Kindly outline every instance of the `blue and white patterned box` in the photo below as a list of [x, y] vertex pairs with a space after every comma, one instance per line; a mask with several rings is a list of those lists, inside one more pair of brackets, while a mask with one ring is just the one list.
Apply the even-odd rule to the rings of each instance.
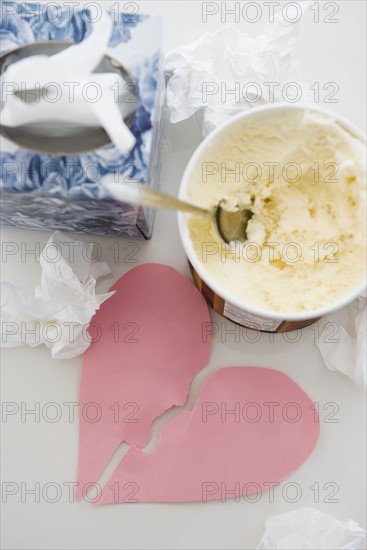
[[[162, 57], [162, 22], [160, 17], [118, 12], [114, 3], [115, 11], [110, 13], [114, 23], [112, 36], [106, 53], [124, 66], [135, 80], [139, 97], [139, 104], [131, 129], [137, 141], [130, 154], [124, 158], [113, 144], [86, 154], [75, 156], [55, 156], [40, 154], [16, 146], [1, 135], [0, 144], [1, 225], [25, 228], [74, 231], [104, 235], [115, 235], [151, 238], [154, 214], [151, 209], [119, 204], [108, 197], [100, 184], [100, 178], [109, 173], [118, 171], [122, 178], [128, 177], [151, 187], [158, 187], [160, 141], [162, 128], [164, 95], [164, 81]], [[22, 2], [2, 2], [0, 28], [1, 54], [26, 44], [48, 40], [63, 40], [80, 42], [91, 32], [92, 24], [88, 8], [71, 9], [65, 2], [47, 4]], [[42, 170], [46, 164], [54, 166], [54, 170]], [[88, 167], [92, 166], [97, 168], [91, 176]]]

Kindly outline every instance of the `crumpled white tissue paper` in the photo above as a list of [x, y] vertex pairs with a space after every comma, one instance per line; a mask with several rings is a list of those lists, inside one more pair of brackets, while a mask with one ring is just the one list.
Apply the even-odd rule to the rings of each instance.
[[345, 327], [338, 325], [338, 332], [334, 342], [329, 339], [330, 334], [326, 326], [320, 335], [316, 344], [320, 351], [326, 366], [332, 371], [338, 371], [348, 376], [364, 388], [367, 384], [367, 359], [366, 355], [367, 343], [367, 328], [366, 324], [367, 310], [367, 302], [366, 293], [354, 301], [352, 305], [355, 315], [354, 326], [355, 324], [355, 335], [350, 334]]
[[366, 531], [355, 522], [351, 520], [341, 522], [329, 514], [310, 508], [305, 508], [269, 517], [265, 523], [265, 532], [256, 550], [316, 550], [320, 549], [329, 550], [364, 550], [366, 546]]
[[90, 345], [93, 334], [89, 335], [88, 328], [91, 319], [102, 303], [115, 293], [96, 294], [95, 287], [98, 278], [110, 273], [110, 269], [104, 261], [93, 261], [93, 243], [88, 244], [74, 240], [60, 232], [55, 232], [46, 244], [40, 257], [40, 264], [42, 269], [41, 284], [36, 287], [34, 297], [25, 297], [20, 289], [7, 282], [1, 283], [1, 346], [10, 348], [28, 345], [32, 347], [44, 344], [51, 349], [52, 358], [63, 359], [71, 358], [83, 353]]
[[[10, 65], [1, 78], [2, 89], [7, 91], [3, 104], [1, 113], [2, 125], [12, 127], [35, 123], [46, 127], [51, 134], [56, 121], [58, 132], [66, 135], [72, 133], [76, 125], [96, 127], [102, 126], [122, 154], [127, 154], [135, 144], [135, 138], [123, 120], [116, 98], [116, 90], [123, 91], [125, 84], [123, 77], [116, 73], [92, 73], [103, 59], [111, 36], [113, 23], [111, 18], [107, 12], [102, 12], [101, 17], [95, 19], [91, 34], [81, 42], [51, 56], [37, 55], [22, 59]], [[14, 92], [28, 90], [40, 90], [47, 89], [47, 95], [40, 93], [37, 101], [28, 102]]]
[[[263, 35], [253, 38], [234, 27], [227, 26], [214, 33], [207, 33], [194, 43], [174, 49], [167, 55], [165, 67], [169, 77], [167, 84], [167, 104], [169, 109], [171, 122], [181, 122], [203, 108], [203, 117], [202, 134], [206, 135], [228, 118], [246, 109], [252, 108], [266, 103], [283, 102], [284, 87], [292, 82], [298, 83], [302, 94], [301, 100], [307, 101], [309, 94], [306, 83], [302, 82], [299, 65], [292, 58], [291, 52], [297, 37], [302, 16], [298, 22], [288, 23], [279, 12], [273, 22], [268, 24]], [[303, 14], [310, 2], [298, 2]], [[287, 97], [297, 95], [297, 91], [288, 86]], [[274, 97], [266, 83], [280, 83], [274, 87]], [[256, 82], [256, 87], [248, 84]], [[236, 89], [236, 94], [229, 93]]]

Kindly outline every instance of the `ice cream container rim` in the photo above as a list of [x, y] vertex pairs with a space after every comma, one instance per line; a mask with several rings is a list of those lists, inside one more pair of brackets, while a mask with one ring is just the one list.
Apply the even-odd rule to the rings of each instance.
[[[366, 281], [364, 281], [352, 291], [346, 294], [340, 299], [324, 307], [312, 310], [289, 312], [275, 311], [253, 306], [240, 299], [227, 288], [216, 281], [206, 270], [203, 264], [197, 256], [190, 238], [187, 221], [189, 214], [178, 212], [178, 219], [179, 233], [186, 254], [189, 261], [201, 279], [219, 296], [233, 305], [252, 314], [269, 319], [278, 320], [301, 321], [321, 317], [337, 310], [347, 305], [366, 290]], [[218, 136], [227, 132], [231, 127], [236, 125], [240, 120], [256, 116], [267, 111], [279, 111], [300, 110], [320, 113], [332, 118], [355, 137], [365, 143], [366, 135], [358, 128], [343, 117], [333, 112], [313, 105], [305, 104], [300, 105], [282, 104], [273, 104], [254, 108], [234, 116], [214, 130], [201, 142], [189, 160], [182, 177], [179, 192], [179, 198], [183, 200], [187, 199], [186, 195], [192, 172], [203, 153], [211, 142]]]

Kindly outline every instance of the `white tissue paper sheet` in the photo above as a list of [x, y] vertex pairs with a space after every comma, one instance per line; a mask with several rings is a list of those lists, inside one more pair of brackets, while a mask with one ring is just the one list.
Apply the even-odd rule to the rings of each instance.
[[12, 127], [36, 123], [43, 125], [48, 123], [51, 132], [53, 123], [59, 123], [63, 133], [72, 133], [74, 126], [103, 127], [114, 144], [118, 147], [122, 154], [127, 154], [135, 144], [135, 138], [126, 125], [115, 97], [115, 90], [125, 90], [123, 77], [116, 73], [92, 73], [103, 59], [111, 36], [113, 21], [107, 12], [102, 12], [102, 16], [94, 22], [91, 34], [83, 41], [51, 56], [37, 55], [22, 59], [10, 65], [1, 78], [2, 88], [9, 90], [47, 90], [47, 94], [41, 92], [37, 101], [28, 102], [14, 93], [7, 93], [1, 113], [2, 125]]
[[43, 344], [50, 348], [53, 359], [67, 359], [82, 354], [89, 346], [93, 338], [98, 332], [98, 328], [89, 324], [93, 316], [103, 302], [115, 293], [96, 294], [95, 287], [98, 278], [110, 273], [110, 269], [106, 263], [98, 260], [94, 262], [93, 251], [93, 243], [88, 244], [74, 240], [60, 232], [55, 232], [46, 244], [40, 256], [40, 263], [42, 270], [41, 282], [32, 297], [24, 297], [20, 289], [7, 282], [1, 283], [1, 346], [11, 348], [27, 345], [34, 347]]
[[341, 522], [329, 514], [310, 508], [305, 508], [269, 517], [265, 523], [265, 532], [256, 550], [316, 550], [320, 549], [329, 550], [364, 550], [366, 546], [366, 531], [352, 520]]
[[330, 333], [326, 324], [316, 343], [320, 351], [326, 366], [332, 371], [338, 371], [348, 376], [361, 386], [366, 388], [367, 382], [367, 359], [366, 355], [367, 345], [366, 317], [367, 309], [367, 302], [366, 293], [354, 301], [352, 306], [355, 316], [354, 322], [355, 328], [355, 334], [353, 335], [348, 332], [345, 327], [339, 325], [335, 342], [330, 340]]
[[[228, 118], [244, 110], [268, 103], [284, 102], [283, 94], [292, 99], [302, 93], [299, 102], [309, 100], [309, 92], [306, 82], [302, 82], [299, 65], [293, 60], [291, 54], [303, 16], [309, 2], [298, 2], [303, 14], [299, 21], [292, 23], [286, 22], [280, 12], [275, 15], [274, 22], [268, 24], [263, 35], [253, 38], [234, 27], [227, 26], [214, 33], [207, 33], [194, 43], [173, 50], [167, 55], [165, 68], [169, 78], [167, 84], [167, 104], [169, 109], [171, 122], [179, 122], [186, 119], [201, 109], [203, 117], [202, 135], [206, 135]], [[295, 89], [290, 86], [285, 89], [292, 82], [298, 83], [299, 89]], [[280, 85], [268, 85], [276, 82]], [[289, 19], [293, 18], [290, 11]]]

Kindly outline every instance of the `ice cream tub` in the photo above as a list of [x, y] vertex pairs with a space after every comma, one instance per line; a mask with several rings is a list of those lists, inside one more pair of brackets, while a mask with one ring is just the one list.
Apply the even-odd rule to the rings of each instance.
[[181, 182], [179, 198], [212, 210], [218, 203], [231, 210], [250, 208], [252, 216], [248, 224], [246, 241], [226, 243], [219, 237], [214, 218], [179, 213], [179, 231], [195, 283], [211, 307], [220, 314], [243, 326], [266, 332], [284, 332], [303, 328], [354, 300], [366, 287], [366, 138], [360, 130], [338, 115], [314, 106], [276, 104], [253, 109], [233, 117], [206, 137], [190, 159]]

